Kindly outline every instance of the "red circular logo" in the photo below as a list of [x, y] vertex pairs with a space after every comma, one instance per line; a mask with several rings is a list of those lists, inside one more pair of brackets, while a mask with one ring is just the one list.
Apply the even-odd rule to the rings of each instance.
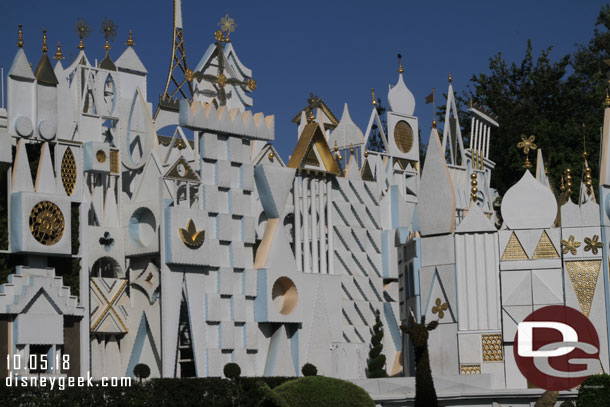
[[542, 308], [533, 312], [518, 325], [513, 347], [514, 355], [518, 368], [530, 383], [542, 389], [556, 391], [567, 390], [580, 385], [590, 374], [596, 374], [600, 372], [599, 352], [599, 339], [595, 328], [588, 318], [578, 311], [569, 307], [557, 305]]

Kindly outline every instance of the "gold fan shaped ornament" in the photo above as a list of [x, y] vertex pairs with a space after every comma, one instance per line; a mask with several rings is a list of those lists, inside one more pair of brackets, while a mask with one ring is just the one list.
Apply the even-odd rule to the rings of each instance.
[[205, 230], [197, 231], [196, 227], [192, 219], [189, 219], [186, 226], [186, 229], [180, 227], [178, 230], [179, 235], [184, 244], [190, 248], [194, 249], [198, 248], [203, 244], [205, 237]]

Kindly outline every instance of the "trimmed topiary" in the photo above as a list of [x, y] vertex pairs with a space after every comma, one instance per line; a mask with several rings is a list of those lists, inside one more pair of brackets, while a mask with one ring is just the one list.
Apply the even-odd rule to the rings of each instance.
[[387, 374], [385, 370], [386, 358], [382, 353], [383, 349], [383, 338], [384, 336], [383, 325], [380, 318], [380, 313], [378, 309], [376, 312], [376, 321], [373, 327], [373, 334], [371, 337], [371, 341], [367, 366], [367, 378], [376, 378], [387, 377]]
[[290, 407], [374, 407], [375, 403], [364, 389], [350, 382], [338, 379], [321, 376], [311, 376], [290, 381], [276, 387], [273, 391], [280, 396]]
[[610, 406], [610, 375], [607, 374], [591, 375], [581, 384], [579, 391], [576, 405], [579, 407], [605, 407]]
[[234, 380], [238, 379], [240, 377], [241, 371], [241, 370], [238, 364], [234, 363], [228, 363], [224, 366], [223, 371], [224, 375], [229, 379]]
[[316, 366], [310, 363], [306, 363], [302, 368], [302, 372], [303, 376], [317, 376], [317, 370]]
[[558, 406], [561, 407], [576, 407], [576, 406], [573, 401], [569, 400], [563, 402]]
[[135, 366], [133, 370], [133, 373], [136, 378], [140, 379], [140, 382], [144, 379], [148, 378], [150, 375], [150, 369], [148, 365], [141, 363]]

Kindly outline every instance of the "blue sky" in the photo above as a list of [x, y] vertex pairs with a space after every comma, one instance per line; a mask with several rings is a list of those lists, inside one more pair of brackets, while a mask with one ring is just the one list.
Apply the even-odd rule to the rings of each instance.
[[[551, 57], [556, 60], [592, 38], [595, 20], [604, 1], [458, 1], [415, 2], [411, 1], [264, 1], [218, 1], [182, 0], [185, 39], [189, 66], [194, 67], [213, 38], [219, 20], [227, 13], [236, 20], [238, 27], [231, 37], [241, 61], [252, 70], [258, 86], [254, 94], [254, 111], [276, 115], [276, 146], [285, 161], [296, 143], [296, 126], [289, 121], [303, 107], [310, 92], [322, 97], [339, 118], [347, 101], [353, 119], [364, 131], [370, 114], [370, 88], [374, 88], [385, 104], [388, 85], [397, 81], [396, 53], [402, 53], [406, 84], [415, 95], [422, 136], [427, 140], [432, 114], [430, 105], [424, 105], [424, 97], [436, 87], [438, 104], [444, 104], [440, 97], [446, 89], [448, 72], [452, 73], [456, 92], [464, 91], [472, 74], [488, 71], [489, 56], [501, 52], [506, 60], [521, 62], [527, 39], [531, 38], [536, 53], [550, 45], [554, 46]], [[149, 72], [148, 85], [149, 100], [155, 104], [164, 86], [170, 58], [173, 0], [108, 0], [101, 2], [67, 0], [55, 1], [29, 0], [15, 1], [1, 0], [0, 5], [0, 66], [8, 70], [16, 50], [17, 24], [23, 24], [26, 54], [35, 65], [40, 57], [41, 29], [47, 27], [50, 52], [54, 53], [57, 41], [61, 41], [65, 56], [76, 55], [78, 40], [73, 28], [77, 18], [82, 17], [92, 26], [92, 35], [85, 43], [90, 60], [103, 58], [103, 36], [99, 31], [104, 16], [111, 19], [120, 27], [110, 55], [115, 59], [122, 53], [129, 29], [133, 30], [136, 50]]]

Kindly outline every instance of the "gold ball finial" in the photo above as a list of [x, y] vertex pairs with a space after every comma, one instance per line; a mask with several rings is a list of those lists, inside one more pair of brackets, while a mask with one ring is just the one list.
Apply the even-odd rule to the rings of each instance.
[[369, 154], [367, 149], [366, 148], [365, 146], [364, 151], [364, 157], [367, 158]]
[[399, 52], [399, 54], [397, 54], [399, 67], [398, 72], [400, 74], [401, 74], [405, 71], [404, 70], [402, 66], [401, 60], [402, 58], [402, 56]]
[[477, 175], [474, 171], [470, 174], [471, 182], [471, 201], [475, 203], [478, 199], [478, 186]]
[[432, 125], [432, 126], [435, 130], [437, 128], [437, 124], [436, 120], [433, 120]]
[[43, 28], [42, 32], [43, 32], [43, 39], [42, 47], [41, 51], [45, 54], [48, 52], [47, 39], [47, 34], [46, 36], [47, 31], [46, 28]]
[[268, 158], [271, 160], [273, 160], [275, 156], [276, 155], [272, 152], [274, 151], [272, 151], [268, 153]]
[[65, 58], [63, 55], [61, 48], [61, 44], [59, 41], [57, 44], [57, 49], [54, 57], [53, 58], [53, 59], [58, 60], [64, 60]]
[[566, 182], [566, 191], [569, 197], [572, 193], [572, 179], [571, 170], [572, 169], [568, 168], [566, 170], [566, 178], [565, 176]]
[[452, 83], [452, 76], [450, 72], [448, 78], [448, 83], [452, 84], [450, 83]]
[[339, 149], [337, 143], [337, 142], [335, 139], [334, 146], [334, 150], [336, 153]]
[[372, 105], [375, 106], [377, 106], [376, 95], [375, 97], [375, 92], [374, 88], [371, 88]]
[[130, 28], [128, 39], [126, 43], [124, 44], [127, 46], [134, 46], [136, 45], [134, 41], [133, 40], [132, 31]]
[[354, 154], [354, 150], [353, 145], [350, 144], [350, 155], [353, 155]]
[[20, 23], [18, 26], [18, 40], [17, 45], [19, 48], [23, 48], [24, 44], [23, 39], [22, 25]]
[[604, 103], [603, 103], [606, 108], [610, 107], [610, 95], [608, 89], [606, 89], [606, 94]]

